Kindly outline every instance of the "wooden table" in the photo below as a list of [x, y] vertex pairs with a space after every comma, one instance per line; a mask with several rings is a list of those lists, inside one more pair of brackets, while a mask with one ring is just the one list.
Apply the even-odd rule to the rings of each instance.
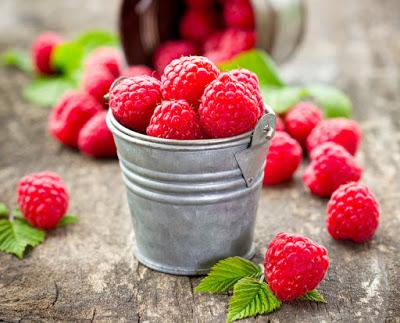
[[[309, 4], [309, 25], [305, 41], [295, 57], [281, 69], [285, 78], [293, 83], [324, 82], [338, 85], [350, 95], [355, 105], [354, 117], [361, 123], [364, 133], [362, 148], [357, 158], [365, 170], [363, 181], [371, 187], [379, 199], [382, 213], [380, 226], [373, 240], [361, 245], [331, 240], [324, 227], [326, 201], [312, 196], [303, 188], [299, 171], [293, 183], [263, 190], [259, 208], [256, 236], [258, 250], [256, 260], [261, 262], [268, 242], [279, 230], [305, 234], [328, 248], [331, 261], [329, 273], [319, 288], [328, 300], [326, 305], [295, 302], [270, 315], [256, 318], [257, 322], [307, 322], [400, 321], [400, 97], [400, 4], [399, 0], [329, 1], [311, 0]], [[224, 322], [228, 296], [197, 295], [192, 292], [200, 278], [178, 277], [158, 273], [141, 266], [133, 257], [131, 244], [133, 232], [117, 161], [95, 161], [62, 147], [47, 135], [47, 110], [31, 105], [23, 100], [21, 92], [29, 78], [16, 70], [0, 69], [0, 200], [16, 207], [16, 182], [25, 174], [46, 169], [58, 172], [65, 180], [71, 193], [70, 212], [81, 217], [80, 224], [49, 233], [47, 241], [32, 251], [23, 261], [4, 253], [0, 253], [0, 321], [108, 321], [167, 322]], [[35, 35], [44, 30], [54, 30], [70, 38], [89, 28], [101, 27], [111, 29], [116, 26], [118, 1], [95, 0], [41, 1], [1, 0], [0, 5], [0, 51], [16, 46], [27, 49]]]

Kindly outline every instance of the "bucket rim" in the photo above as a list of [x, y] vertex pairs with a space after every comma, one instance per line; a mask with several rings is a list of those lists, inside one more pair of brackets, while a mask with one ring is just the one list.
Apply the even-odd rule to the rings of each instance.
[[121, 133], [133, 140], [140, 140], [149, 143], [159, 144], [169, 146], [179, 146], [183, 147], [194, 146], [208, 146], [225, 144], [241, 142], [244, 140], [250, 140], [254, 130], [249, 131], [245, 133], [232, 137], [212, 139], [185, 140], [168, 139], [149, 136], [144, 134], [139, 133], [128, 128], [124, 126], [116, 120], [112, 113], [113, 112], [109, 109], [106, 120], [109, 128], [112, 132], [117, 133]]

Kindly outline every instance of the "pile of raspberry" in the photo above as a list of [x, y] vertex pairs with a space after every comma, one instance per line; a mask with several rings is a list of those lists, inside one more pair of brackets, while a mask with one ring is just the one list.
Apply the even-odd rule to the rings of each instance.
[[275, 136], [271, 141], [269, 152], [267, 156], [264, 177], [264, 186], [276, 185], [291, 180], [295, 173], [299, 168], [303, 158], [303, 154], [308, 154], [310, 162], [303, 172], [302, 178], [305, 185], [312, 194], [321, 197], [331, 197], [328, 206], [326, 224], [328, 233], [335, 239], [350, 239], [356, 242], [362, 242], [371, 239], [377, 229], [379, 217], [378, 204], [375, 197], [367, 186], [357, 182], [361, 179], [362, 171], [355, 158], [361, 139], [362, 132], [360, 126], [353, 120], [341, 118], [324, 119], [321, 109], [312, 102], [301, 102], [296, 105], [285, 115], [277, 119], [276, 132]]
[[109, 106], [116, 120], [129, 129], [155, 137], [179, 140], [192, 140], [214, 138], [221, 138], [235, 136], [252, 130], [261, 116], [264, 114], [265, 108], [261, 97], [258, 79], [254, 73], [244, 69], [237, 69], [223, 74], [210, 59], [202, 56], [183, 56], [167, 65], [160, 81], [153, 77], [148, 75], [125, 78], [121, 79], [110, 89]]
[[159, 74], [163, 73], [165, 67], [173, 60], [182, 56], [195, 55], [202, 55], [207, 57], [216, 63], [228, 60], [241, 52], [255, 47], [256, 38], [254, 29], [255, 25], [254, 13], [250, 0], [185, 0], [185, 11], [180, 20], [179, 27], [181, 39], [175, 40], [170, 40], [160, 44], [159, 48], [155, 52], [153, 60], [154, 66]]

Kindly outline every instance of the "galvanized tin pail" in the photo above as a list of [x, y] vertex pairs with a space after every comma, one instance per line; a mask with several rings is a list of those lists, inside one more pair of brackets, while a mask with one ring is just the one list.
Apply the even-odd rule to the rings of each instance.
[[128, 201], [132, 217], [136, 241], [136, 256], [141, 263], [153, 269], [172, 274], [188, 275], [205, 274], [218, 260], [231, 256], [252, 257], [255, 251], [253, 240], [254, 226], [259, 196], [262, 184], [264, 165], [269, 143], [275, 131], [275, 114], [268, 108], [267, 113], [260, 119], [254, 131], [230, 138], [186, 141], [164, 139], [147, 136], [128, 129], [117, 122], [110, 110], [107, 117], [107, 124], [114, 136], [117, 148], [123, 180], [127, 189]]

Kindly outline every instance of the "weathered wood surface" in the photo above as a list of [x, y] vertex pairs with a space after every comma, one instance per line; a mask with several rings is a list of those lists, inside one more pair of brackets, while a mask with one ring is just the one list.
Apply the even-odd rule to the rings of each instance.
[[[364, 132], [363, 146], [357, 158], [365, 169], [363, 180], [373, 188], [380, 201], [382, 213], [381, 223], [374, 240], [361, 245], [332, 241], [324, 229], [326, 201], [313, 197], [303, 188], [299, 175], [288, 185], [264, 190], [260, 204], [256, 234], [258, 251], [256, 260], [260, 261], [268, 242], [279, 231], [290, 231], [305, 234], [328, 247], [331, 260], [330, 272], [319, 288], [329, 302], [325, 305], [293, 303], [270, 315], [256, 318], [257, 322], [307, 322], [400, 321], [400, 231], [400, 4], [399, 0], [329, 1], [311, 0], [309, 4], [309, 29], [304, 44], [294, 59], [282, 68], [287, 79], [295, 83], [321, 81], [338, 85], [349, 93], [355, 104], [355, 118], [361, 122]], [[71, 193], [70, 212], [81, 216], [81, 224], [52, 232], [44, 244], [36, 248], [22, 261], [5, 254], [0, 254], [0, 321], [79, 321], [224, 322], [228, 297], [193, 294], [193, 288], [200, 278], [176, 277], [154, 272], [138, 264], [132, 255], [131, 241], [133, 234], [117, 161], [101, 162], [88, 159], [77, 153], [61, 147], [47, 135], [46, 124], [47, 110], [35, 107], [21, 99], [21, 91], [28, 78], [17, 71], [2, 69], [0, 77], [0, 200], [15, 206], [15, 186], [19, 178], [29, 172], [49, 169], [59, 172], [67, 183]], [[1, 0], [0, 5], [0, 51], [12, 46], [26, 48], [36, 34], [46, 29], [56, 30], [67, 36], [73, 36], [85, 29], [97, 27], [113, 28], [116, 24], [118, 1], [49, 1]]]

